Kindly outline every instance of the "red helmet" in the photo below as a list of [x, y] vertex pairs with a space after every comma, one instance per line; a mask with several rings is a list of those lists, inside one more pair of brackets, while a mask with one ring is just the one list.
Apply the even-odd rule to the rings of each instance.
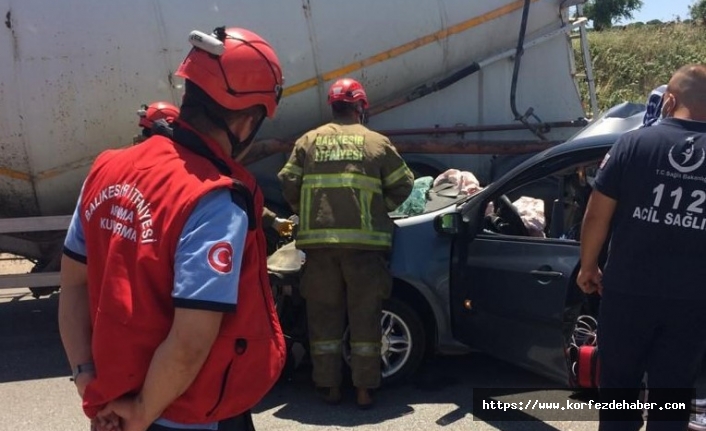
[[345, 78], [336, 81], [330, 88], [328, 94], [328, 103], [330, 104], [337, 101], [352, 103], [362, 101], [362, 105], [363, 109], [367, 109], [368, 105], [367, 95], [366, 94], [363, 86], [356, 80], [349, 78]]
[[253, 32], [240, 28], [231, 28], [219, 27], [211, 36], [194, 30], [190, 36], [190, 41], [194, 47], [174, 74], [191, 81], [221, 106], [229, 110], [241, 110], [257, 105], [264, 105], [268, 117], [273, 117], [282, 93], [283, 77], [280, 63], [275, 52], [268, 42]]
[[142, 105], [141, 109], [137, 112], [140, 118], [139, 123], [139, 127], [151, 128], [154, 122], [158, 120], [163, 119], [170, 123], [179, 116], [179, 108], [170, 103], [161, 101], [159, 102], [155, 102], [149, 105]]

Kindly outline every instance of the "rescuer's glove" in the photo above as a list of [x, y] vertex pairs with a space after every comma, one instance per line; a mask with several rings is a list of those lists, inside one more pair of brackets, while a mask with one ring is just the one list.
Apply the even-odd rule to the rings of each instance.
[[291, 236], [293, 233], [294, 221], [277, 217], [274, 220], [272, 227], [277, 231], [280, 236]]

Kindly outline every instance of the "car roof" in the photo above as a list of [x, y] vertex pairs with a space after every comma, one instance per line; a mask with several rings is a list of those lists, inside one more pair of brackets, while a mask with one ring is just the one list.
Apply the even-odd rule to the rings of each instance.
[[646, 105], [626, 102], [615, 106], [604, 113], [563, 143], [554, 146], [534, 155], [506, 173], [497, 182], [501, 183], [503, 179], [509, 178], [546, 160], [578, 151], [604, 148], [609, 149], [620, 136], [627, 132], [638, 129], [642, 126], [644, 115], [646, 111]]
[[571, 152], [580, 149], [607, 146], [611, 145], [623, 134], [630, 131], [638, 129], [642, 126], [647, 105], [627, 102], [615, 106], [604, 113], [597, 119], [593, 121], [570, 138], [565, 142], [548, 149], [539, 154], [544, 154], [543, 158], [549, 157], [567, 152]]
[[646, 105], [628, 102], [624, 102], [608, 110], [595, 120], [564, 142], [547, 149], [533, 156], [504, 175], [512, 175], [546, 159], [577, 151], [609, 147], [624, 133], [638, 129], [642, 126]]

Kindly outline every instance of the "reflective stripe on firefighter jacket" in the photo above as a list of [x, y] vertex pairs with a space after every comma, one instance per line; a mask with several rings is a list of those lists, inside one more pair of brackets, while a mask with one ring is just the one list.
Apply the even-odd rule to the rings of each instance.
[[[182, 228], [201, 197], [218, 188], [238, 189], [235, 180], [251, 193], [250, 206], [253, 223], [247, 233], [241, 267], [237, 311], [224, 313], [220, 331], [200, 372], [186, 391], [166, 408], [161, 417], [179, 423], [208, 423], [235, 416], [253, 407], [274, 385], [283, 367], [285, 357], [284, 340], [274, 307], [266, 267], [266, 244], [261, 225], [263, 198], [256, 186], [255, 179], [242, 167], [228, 160], [225, 164], [232, 176], [223, 175], [212, 162], [163, 136], [153, 136], [143, 144], [120, 150], [109, 150], [98, 156], [86, 180], [81, 201], [81, 222], [86, 236], [88, 283], [92, 329], [92, 351], [98, 377], [86, 387], [83, 408], [90, 418], [108, 402], [128, 393], [136, 393], [142, 386], [153, 355], [171, 329], [175, 308], [172, 298], [174, 279], [174, 257]], [[110, 210], [114, 205], [127, 209], [120, 218], [121, 229], [106, 229], [101, 223], [114, 217]], [[222, 152], [215, 143], [187, 129], [189, 136], [212, 150]], [[233, 200], [247, 195], [242, 190]]]
[[368, 129], [360, 124], [329, 123], [307, 133], [298, 140], [288, 161], [278, 175], [282, 185], [284, 197], [301, 219], [296, 243], [298, 248], [342, 247], [360, 249], [387, 250], [391, 247], [394, 225], [388, 214], [405, 201], [413, 187], [414, 176], [389, 140], [384, 136]]

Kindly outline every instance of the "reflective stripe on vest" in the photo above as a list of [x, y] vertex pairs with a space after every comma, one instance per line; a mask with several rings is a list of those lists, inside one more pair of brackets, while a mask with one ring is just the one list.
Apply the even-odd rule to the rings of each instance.
[[351, 350], [351, 354], [354, 355], [364, 357], [379, 357], [381, 354], [381, 342], [350, 342]]

